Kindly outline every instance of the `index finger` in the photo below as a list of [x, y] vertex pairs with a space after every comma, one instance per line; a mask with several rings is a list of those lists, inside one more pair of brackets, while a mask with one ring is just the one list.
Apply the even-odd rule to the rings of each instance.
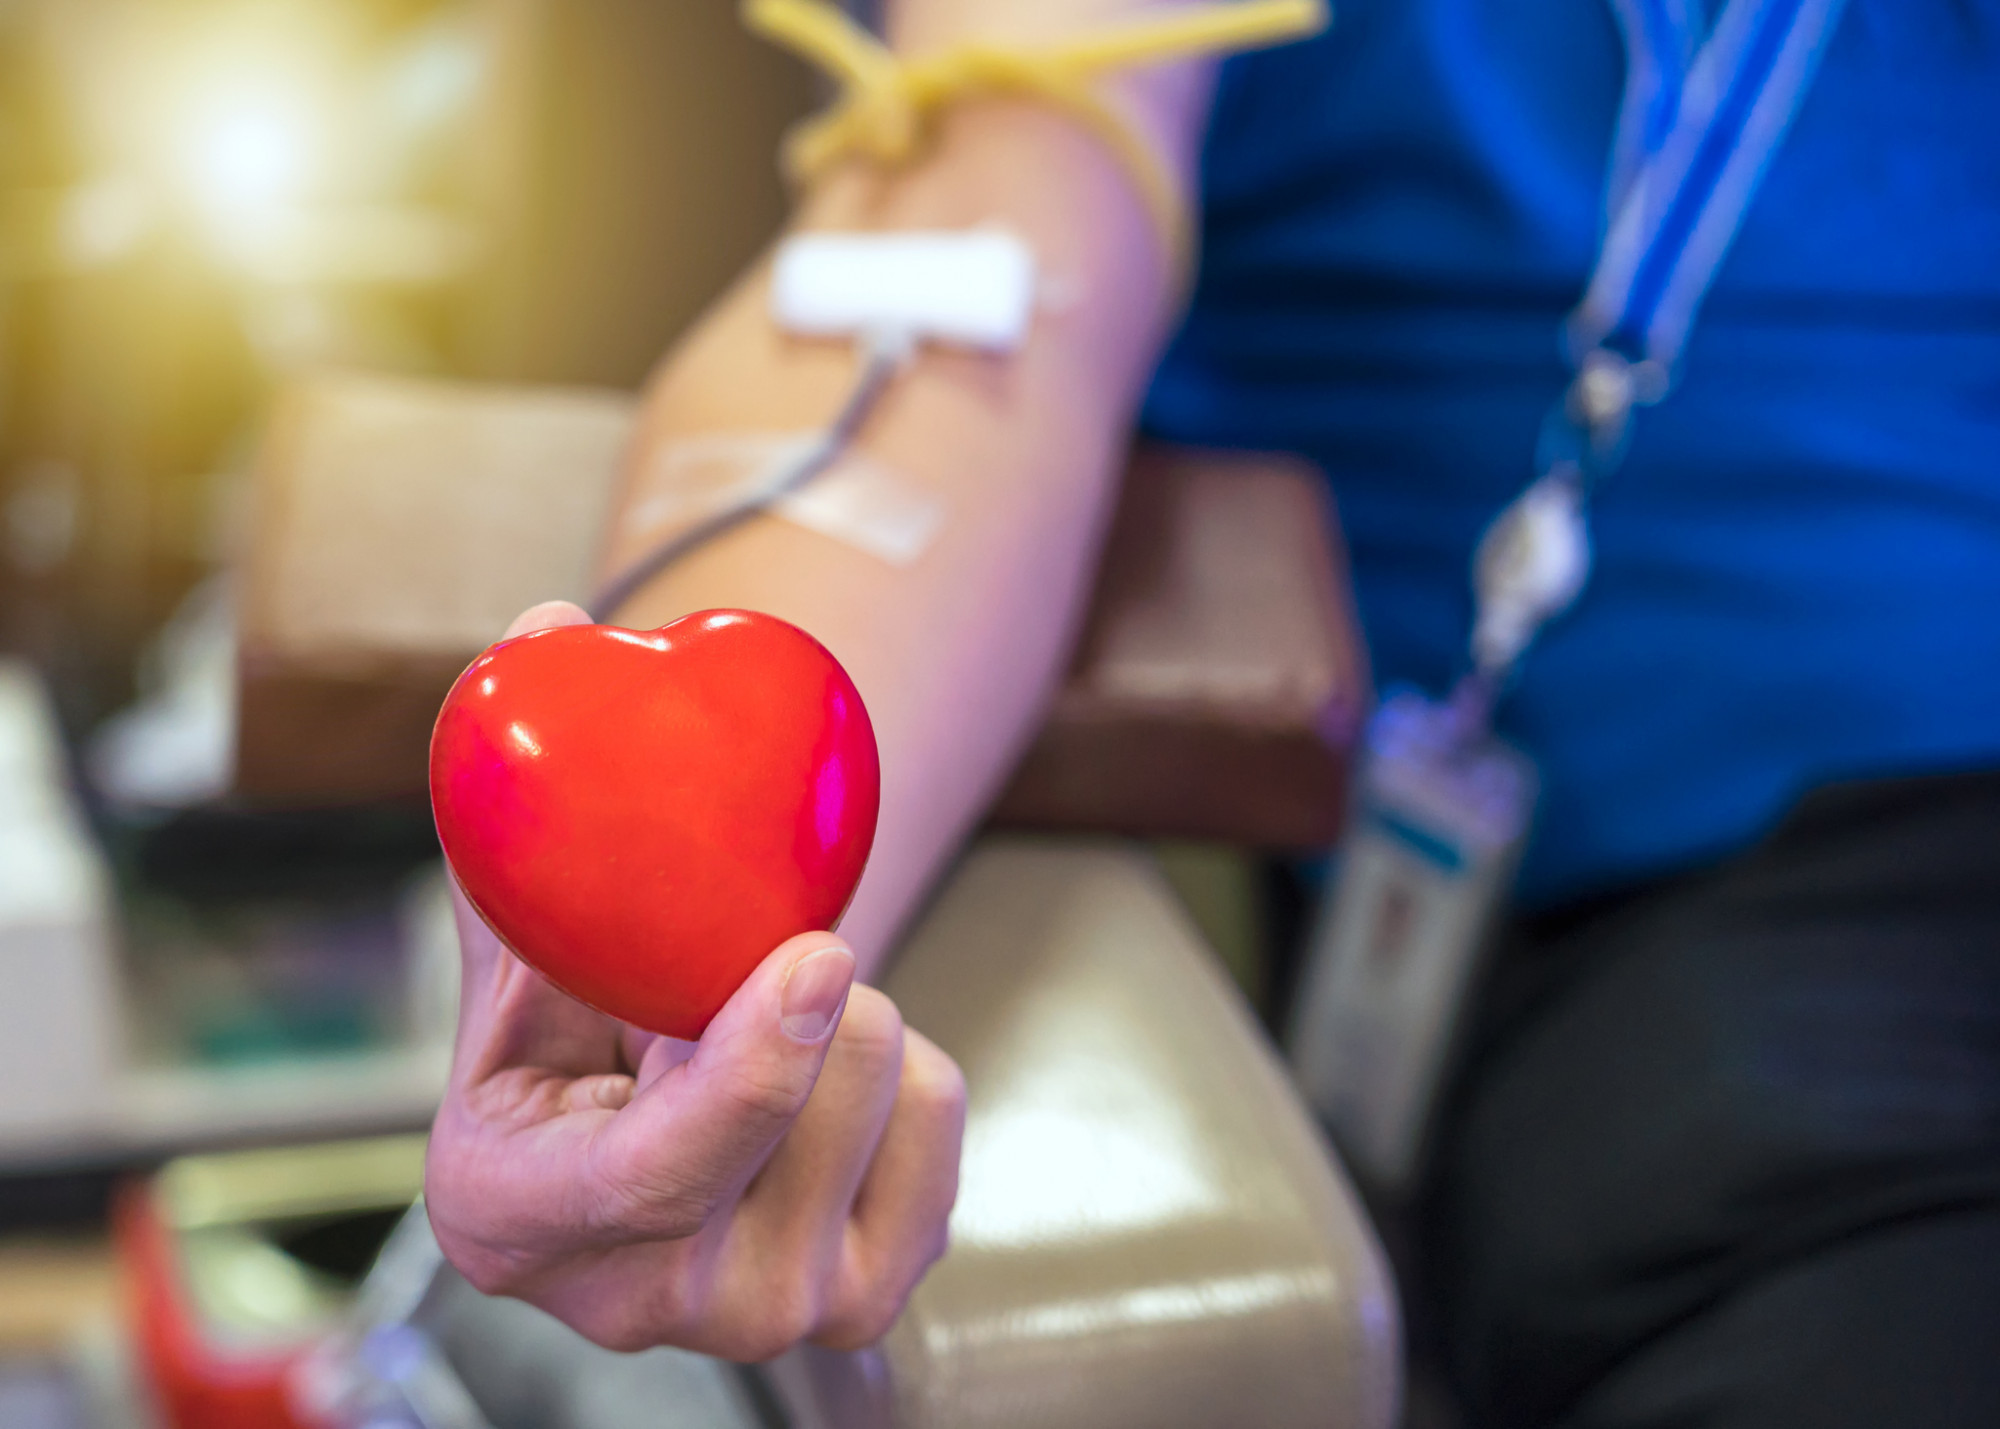
[[542, 629], [592, 623], [592, 617], [581, 607], [570, 601], [558, 599], [539, 603], [518, 615], [509, 625], [501, 638], [510, 639]]

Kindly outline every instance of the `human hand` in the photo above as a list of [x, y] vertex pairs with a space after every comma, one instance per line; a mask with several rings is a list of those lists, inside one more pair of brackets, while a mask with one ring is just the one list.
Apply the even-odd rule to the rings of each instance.
[[[804, 933], [780, 946], [755, 970], [695, 1044], [642, 1032], [574, 1002], [513, 956], [453, 887], [464, 974], [452, 1077], [431, 1134], [425, 1202], [441, 1248], [479, 1290], [528, 1300], [607, 1348], [635, 1350], [664, 1343], [740, 1361], [768, 1359], [804, 1338], [840, 1349], [870, 1344], [888, 1330], [923, 1272], [941, 1255], [956, 1185], [965, 1096], [960, 1071], [940, 1049], [904, 1026], [892, 1001], [870, 987], [853, 987], [854, 955], [831, 933]], [[525, 613], [507, 634], [589, 620], [582, 610], [556, 602]]]

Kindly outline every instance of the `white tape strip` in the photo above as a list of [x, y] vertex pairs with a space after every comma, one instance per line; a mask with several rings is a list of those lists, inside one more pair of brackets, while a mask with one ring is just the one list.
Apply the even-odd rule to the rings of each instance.
[[[775, 502], [772, 513], [900, 567], [916, 562], [944, 523], [944, 498], [881, 463], [849, 452], [801, 489]], [[669, 446], [654, 463], [630, 518], [633, 537], [655, 538], [715, 515], [764, 483], [820, 440], [813, 434], [750, 434], [699, 437]]]

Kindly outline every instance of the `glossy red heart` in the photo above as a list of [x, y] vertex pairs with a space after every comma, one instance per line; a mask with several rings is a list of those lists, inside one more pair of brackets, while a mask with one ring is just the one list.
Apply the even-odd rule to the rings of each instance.
[[872, 843], [879, 801], [879, 767], [872, 727], [855, 686], [831, 654], [797, 627], [753, 611], [703, 611], [647, 633], [594, 625], [540, 630], [491, 647], [460, 676], [440, 712], [431, 745], [430, 788], [441, 843], [467, 897], [506, 946], [571, 996], [630, 1024], [681, 1038], [695, 1038], [755, 966], [787, 937], [833, 925], [851, 897]]

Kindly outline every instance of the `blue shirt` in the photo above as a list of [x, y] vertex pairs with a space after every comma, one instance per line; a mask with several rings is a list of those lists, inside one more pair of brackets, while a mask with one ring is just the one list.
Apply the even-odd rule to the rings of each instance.
[[[2000, 0], [1851, 0], [1820, 71], [1697, 320], [1677, 392], [1637, 418], [1630, 455], [1593, 506], [1596, 570], [1580, 602], [1531, 649], [1500, 724], [1540, 762], [1545, 794], [1521, 882], [1523, 900], [1543, 903], [1709, 859], [1750, 842], [1810, 786], [1844, 778], [2000, 764]], [[1467, 566], [1479, 532], [1529, 479], [1538, 421], [1567, 381], [1557, 331], [1592, 267], [1625, 56], [1606, 0], [1345, 0], [1325, 37], [1226, 64], [1204, 158], [1203, 260], [1190, 312], [1161, 365], [1144, 410], [1147, 429], [1176, 441], [1298, 451], [1320, 462], [1333, 483], [1379, 685], [1408, 681], [1441, 692], [1462, 667], [1471, 617]]]

